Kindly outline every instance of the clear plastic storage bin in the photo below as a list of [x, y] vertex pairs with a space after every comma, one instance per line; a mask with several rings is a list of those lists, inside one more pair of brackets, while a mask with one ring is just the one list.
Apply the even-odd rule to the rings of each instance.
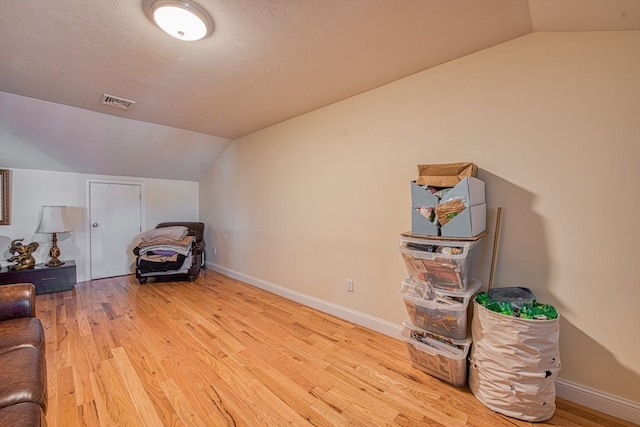
[[481, 287], [481, 281], [472, 278], [467, 290], [463, 292], [452, 292], [431, 287], [428, 283], [409, 278], [402, 282], [399, 294], [403, 299], [407, 313], [412, 324], [426, 331], [460, 340], [466, 339], [470, 334], [470, 324], [469, 319], [471, 312], [470, 300]]
[[413, 366], [417, 369], [459, 387], [465, 386], [467, 382], [467, 357], [471, 343], [471, 339], [461, 340], [446, 339], [422, 330], [412, 325], [405, 320], [401, 334], [401, 339], [406, 342], [407, 349]]
[[429, 283], [436, 288], [453, 291], [466, 291], [469, 282], [468, 273], [472, 253], [479, 240], [469, 241], [436, 240], [413, 238], [402, 238], [399, 250], [405, 263], [408, 273], [412, 278]]

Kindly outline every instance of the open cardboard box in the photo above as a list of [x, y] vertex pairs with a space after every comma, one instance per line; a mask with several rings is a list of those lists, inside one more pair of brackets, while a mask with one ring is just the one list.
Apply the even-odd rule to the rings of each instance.
[[440, 227], [440, 235], [444, 237], [473, 237], [481, 233], [486, 230], [486, 203], [468, 207], [451, 220], [445, 225]]
[[[415, 181], [411, 181], [412, 211], [412, 233], [416, 235], [456, 237], [473, 237], [486, 230], [486, 213], [485, 186], [484, 182], [474, 177], [465, 177], [449, 191], [441, 201], [429, 191], [419, 185]], [[464, 201], [465, 209], [443, 226], [438, 226], [423, 216], [418, 210], [420, 206], [427, 208], [435, 208], [439, 203], [459, 197]]]

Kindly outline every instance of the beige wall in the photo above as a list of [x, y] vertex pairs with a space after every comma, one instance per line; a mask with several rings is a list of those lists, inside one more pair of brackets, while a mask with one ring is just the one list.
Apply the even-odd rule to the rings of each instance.
[[[640, 140], [640, 36], [639, 32], [593, 33], [535, 33], [426, 71], [233, 141], [200, 185], [200, 218], [207, 223], [207, 244], [217, 247], [218, 255], [209, 259], [215, 265], [399, 325], [407, 315], [396, 291], [406, 273], [397, 249], [400, 233], [410, 229], [409, 180], [416, 178], [417, 164], [472, 161], [480, 167], [479, 177], [487, 183], [488, 215], [491, 234], [498, 206], [504, 207], [501, 247], [495, 286], [530, 286], [540, 301], [555, 304], [561, 313], [561, 379], [634, 402], [640, 402], [639, 284]], [[478, 247], [472, 273], [486, 284], [489, 276], [492, 234]], [[347, 278], [355, 280], [355, 293], [345, 292]]]

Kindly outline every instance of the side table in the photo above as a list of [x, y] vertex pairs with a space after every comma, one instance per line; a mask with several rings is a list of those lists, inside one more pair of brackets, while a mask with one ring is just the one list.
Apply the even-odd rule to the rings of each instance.
[[16, 283], [31, 283], [35, 285], [36, 289], [36, 294], [41, 294], [64, 291], [73, 289], [76, 283], [76, 263], [73, 261], [65, 261], [65, 265], [54, 267], [48, 267], [44, 264], [36, 264], [34, 268], [30, 269], [14, 271], [5, 266], [0, 269], [0, 285]]

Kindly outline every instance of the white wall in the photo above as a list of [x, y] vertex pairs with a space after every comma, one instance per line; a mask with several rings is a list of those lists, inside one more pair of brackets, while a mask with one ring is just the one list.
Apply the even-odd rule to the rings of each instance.
[[76, 261], [78, 281], [89, 280], [89, 275], [85, 268], [87, 240], [84, 223], [85, 209], [85, 180], [92, 179], [141, 182], [146, 186], [147, 203], [146, 212], [146, 225], [148, 229], [153, 228], [159, 222], [179, 220], [198, 221], [198, 182], [107, 176], [86, 175], [82, 174], [21, 169], [11, 169], [12, 193], [12, 215], [11, 224], [7, 226], [0, 226], [0, 265], [8, 265], [7, 259], [12, 255], [7, 251], [12, 239], [25, 238], [25, 242], [37, 241], [40, 246], [34, 255], [38, 263], [48, 261], [49, 257], [50, 241], [47, 236], [34, 233], [37, 229], [42, 212], [42, 205], [66, 205], [69, 222], [73, 229], [67, 239], [57, 241], [62, 254], [61, 259]]
[[[561, 313], [562, 380], [636, 404], [640, 401], [639, 281], [640, 137], [640, 34], [636, 32], [571, 33], [535, 33], [443, 65], [233, 141], [200, 184], [200, 219], [207, 223], [207, 248], [217, 247], [217, 255], [208, 254], [211, 265], [225, 272], [332, 305], [399, 326], [407, 315], [397, 292], [406, 271], [397, 250], [400, 233], [410, 229], [409, 181], [416, 178], [418, 164], [472, 161], [480, 167], [479, 177], [487, 183], [489, 235], [478, 248], [472, 273], [486, 284], [489, 274], [493, 227], [497, 206], [505, 207], [496, 286], [520, 285], [532, 288], [540, 301], [556, 305]], [[355, 293], [345, 292], [347, 278], [355, 280]]]

